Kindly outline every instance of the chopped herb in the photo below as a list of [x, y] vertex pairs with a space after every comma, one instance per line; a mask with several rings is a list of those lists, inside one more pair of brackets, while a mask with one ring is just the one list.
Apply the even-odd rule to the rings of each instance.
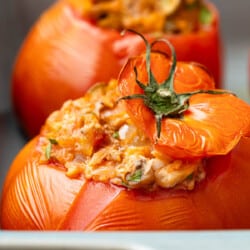
[[119, 132], [117, 131], [116, 130], [113, 134], [113, 138], [118, 139], [119, 139]]
[[189, 1], [191, 2], [187, 2], [186, 5], [186, 9], [191, 10], [199, 7], [199, 1]]
[[126, 182], [122, 181], [121, 184], [123, 186], [129, 188], [129, 186]]
[[49, 139], [50, 143], [55, 145], [59, 143], [57, 141], [56, 139]]
[[207, 7], [203, 6], [200, 11], [200, 22], [203, 24], [210, 24], [212, 21], [212, 14], [211, 12]]
[[133, 174], [129, 176], [127, 180], [129, 181], [136, 182], [140, 182], [140, 181], [142, 177], [142, 169], [137, 169], [139, 170], [136, 170]]
[[45, 150], [45, 155], [47, 160], [49, 160], [51, 156], [51, 153], [52, 145], [55, 145], [59, 143], [54, 139], [49, 139], [49, 142]]
[[51, 145], [53, 145], [49, 142], [45, 150], [45, 155], [47, 160], [48, 159], [49, 161], [51, 154]]
[[192, 180], [194, 176], [194, 173], [189, 174], [186, 178], [186, 180]]

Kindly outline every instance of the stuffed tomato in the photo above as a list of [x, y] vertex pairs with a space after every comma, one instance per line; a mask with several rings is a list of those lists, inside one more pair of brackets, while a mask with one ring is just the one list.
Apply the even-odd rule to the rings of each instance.
[[196, 61], [206, 66], [214, 77], [217, 85], [221, 85], [221, 49], [219, 29], [219, 18], [216, 8], [212, 4], [199, 0], [151, 1], [147, 0], [133, 1], [121, 1], [117, 0], [105, 1], [81, 0], [62, 0], [57, 2], [42, 14], [30, 31], [23, 43], [17, 55], [13, 69], [12, 84], [12, 96], [14, 109], [24, 133], [29, 137], [37, 135], [47, 116], [53, 111], [60, 108], [64, 101], [81, 97], [91, 85], [101, 81], [108, 82], [111, 78], [116, 78], [124, 62], [132, 55], [140, 54], [143, 48], [141, 40], [132, 33], [125, 36], [119, 35], [123, 29], [133, 29], [146, 35], [148, 39], [158, 37], [167, 37], [175, 46], [179, 60]]
[[167, 41], [162, 40], [149, 44], [145, 38], [141, 36], [146, 44], [146, 53], [129, 59], [121, 71], [117, 80], [95, 85], [81, 98], [65, 102], [61, 109], [54, 112], [48, 117], [40, 133], [23, 148], [14, 160], [6, 179], [1, 200], [1, 224], [3, 229], [22, 230], [82, 230], [86, 231], [109, 230], [176, 230], [199, 229], [231, 229], [250, 228], [250, 189], [249, 185], [250, 171], [250, 106], [230, 92], [215, 88], [214, 80], [205, 68], [195, 63], [177, 62], [174, 47]]

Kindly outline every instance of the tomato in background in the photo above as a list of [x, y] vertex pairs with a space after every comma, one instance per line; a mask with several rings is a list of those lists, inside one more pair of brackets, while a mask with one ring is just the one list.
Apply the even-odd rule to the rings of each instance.
[[[117, 77], [120, 70], [123, 65], [129, 56], [138, 54], [145, 48], [140, 39], [133, 34], [129, 34], [125, 36], [121, 36], [119, 31], [112, 29], [105, 29], [97, 26], [92, 22], [83, 16], [83, 10], [86, 3], [84, 0], [66, 0], [57, 2], [44, 12], [34, 25], [24, 41], [17, 55], [16, 61], [13, 69], [12, 86], [12, 91], [13, 107], [24, 133], [29, 137], [37, 135], [42, 125], [49, 114], [60, 107], [65, 100], [78, 98], [83, 95], [90, 86], [98, 82], [105, 82]], [[208, 6], [214, 16], [211, 25], [202, 27], [198, 32], [186, 34], [167, 35], [167, 38], [172, 42], [176, 49], [178, 60], [196, 61], [206, 66], [211, 72], [218, 86], [222, 85], [222, 66], [220, 34], [219, 29], [219, 16], [215, 6], [209, 4]], [[147, 34], [148, 38], [153, 37], [153, 34]]]

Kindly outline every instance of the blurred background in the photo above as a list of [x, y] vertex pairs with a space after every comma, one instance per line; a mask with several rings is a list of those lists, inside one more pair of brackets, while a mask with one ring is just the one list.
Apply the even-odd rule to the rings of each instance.
[[[0, 112], [5, 112], [9, 110], [11, 105], [9, 96], [10, 84], [10, 78], [12, 66], [15, 56], [22, 42], [30, 27], [35, 21], [44, 9], [48, 7], [54, 0], [20, 0], [0, 0]], [[250, 1], [246, 0], [226, 0], [211, 0], [215, 3], [219, 10], [221, 15], [221, 29], [224, 46], [225, 60], [225, 76], [224, 80], [225, 84], [230, 86], [234, 91], [236, 85], [244, 85], [248, 81], [246, 72], [247, 62], [247, 55], [250, 49], [250, 29], [248, 25], [250, 25], [250, 17], [249, 13], [250, 7]], [[248, 98], [248, 93], [243, 90], [241, 94], [243, 98]]]
[[[10, 83], [12, 66], [19, 48], [24, 38], [32, 25], [43, 11], [54, 1], [52, 0], [0, 0], [0, 140], [1, 144], [0, 149], [0, 185], [13, 158], [20, 149], [24, 143], [15, 127], [13, 118], [10, 114], [11, 107], [10, 94]], [[221, 28], [222, 38], [224, 46], [224, 86], [233, 91], [248, 102], [250, 102], [248, 85], [249, 87], [249, 74], [247, 70], [248, 64], [248, 59], [250, 52], [250, 16], [249, 12], [250, 8], [250, 0], [211, 0], [217, 7], [220, 13]]]
[[[11, 105], [9, 95], [11, 69], [16, 54], [22, 42], [30, 27], [35, 21], [43, 10], [49, 6], [54, 1], [52, 0], [0, 0], [0, 112], [5, 112], [9, 110]], [[247, 55], [250, 48], [250, 29], [248, 25], [250, 25], [250, 17], [249, 13], [250, 7], [250, 0], [226, 0], [212, 0], [218, 8], [221, 14], [221, 30], [223, 38], [225, 57], [225, 84], [228, 85], [234, 90], [234, 85], [244, 84], [248, 81], [246, 73], [247, 61]], [[249, 97], [247, 92], [242, 91], [241, 95], [245, 98]]]

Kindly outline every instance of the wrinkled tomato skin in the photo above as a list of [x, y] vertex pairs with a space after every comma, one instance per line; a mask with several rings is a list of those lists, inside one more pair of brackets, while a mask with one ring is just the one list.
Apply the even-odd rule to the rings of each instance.
[[[58, 1], [47, 10], [43, 14], [37, 21], [32, 28], [24, 41], [18, 53], [13, 67], [12, 82], [12, 92], [13, 108], [24, 132], [28, 137], [32, 137], [38, 134], [41, 127], [48, 115], [53, 111], [60, 108], [64, 101], [77, 98], [83, 95], [90, 86], [101, 81], [106, 82], [113, 78], [117, 77], [122, 66], [130, 56], [140, 54], [145, 48], [143, 42], [137, 35], [128, 33], [129, 34], [122, 37], [118, 31], [99, 28], [94, 24], [82, 17], [82, 11], [84, 0], [68, 0], [66, 1]], [[218, 87], [222, 83], [221, 74], [222, 76], [221, 67], [222, 61], [218, 14], [214, 6], [209, 5], [215, 17], [211, 27], [206, 27], [198, 32], [185, 35], [172, 35], [166, 36], [175, 46], [178, 60], [197, 61], [207, 67], [211, 72]], [[145, 34], [150, 40], [151, 35]]]
[[1, 224], [3, 229], [28, 230], [84, 230], [88, 231], [107, 230], [175, 230], [198, 229], [239, 229], [250, 228], [250, 188], [249, 184], [250, 172], [250, 158], [249, 154], [250, 144], [250, 138], [243, 137], [234, 149], [226, 155], [213, 157], [207, 161], [206, 170], [206, 178], [198, 184], [193, 191], [173, 190], [159, 190], [155, 191], [129, 190], [125, 188], [103, 183], [86, 181], [82, 179], [71, 179], [66, 176], [62, 169], [52, 165], [36, 165], [36, 159], [34, 151], [35, 139], [23, 149], [14, 161], [6, 180], [4, 187], [1, 205]]
[[[69, 208], [74, 198], [79, 191], [82, 185], [83, 180], [65, 178], [65, 174], [62, 169], [51, 165], [43, 165], [37, 166], [35, 160], [35, 156], [33, 153], [37, 140], [36, 136], [34, 139], [27, 143], [14, 160], [5, 181], [5, 187], [2, 193], [1, 206], [1, 229], [24, 230], [42, 230], [46, 228], [48, 230], [54, 229]], [[9, 214], [8, 211], [12, 210]]]

